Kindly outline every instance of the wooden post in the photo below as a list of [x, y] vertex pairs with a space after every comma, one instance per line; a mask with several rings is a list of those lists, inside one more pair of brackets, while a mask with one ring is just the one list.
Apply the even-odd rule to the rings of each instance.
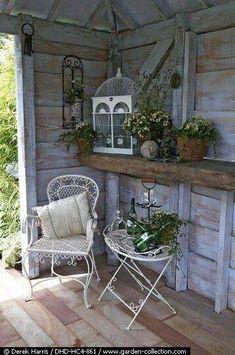
[[[107, 172], [106, 175], [106, 225], [112, 223], [116, 211], [119, 210], [119, 188], [120, 182], [119, 183], [120, 178], [118, 173]], [[111, 252], [110, 248], [106, 247], [106, 249], [108, 257], [108, 264], [111, 265], [118, 265], [118, 260], [115, 255]]]
[[[35, 120], [34, 97], [34, 81], [33, 56], [28, 56], [23, 54], [24, 39], [21, 31], [21, 27], [24, 22], [32, 23], [32, 18], [28, 16], [23, 18], [23, 16], [19, 18], [18, 34], [15, 37], [16, 74], [17, 84], [17, 121], [19, 174], [20, 207], [20, 217], [22, 222], [31, 208], [35, 206], [37, 201], [36, 196], [36, 166], [35, 161], [36, 155], [35, 132]], [[39, 266], [29, 258], [26, 266], [30, 277], [37, 277], [39, 273]], [[23, 252], [25, 247], [29, 240], [29, 234], [27, 230], [26, 234], [22, 234], [22, 250]], [[35, 230], [34, 239], [37, 240], [37, 234]]]
[[233, 213], [234, 196], [234, 192], [223, 191], [221, 196], [219, 233], [218, 250], [216, 282], [215, 303], [215, 311], [218, 313], [226, 309], [227, 307], [228, 285], [229, 262], [230, 260], [231, 237], [232, 233]]
[[[174, 184], [170, 186], [169, 198], [168, 203], [168, 211], [173, 213], [177, 213], [178, 215], [179, 203], [179, 186], [178, 184]], [[173, 258], [169, 266], [166, 271], [166, 285], [171, 288], [174, 289], [175, 289], [176, 268], [176, 258]]]
[[183, 91], [183, 99], [182, 118], [182, 122], [185, 122], [187, 118], [188, 118], [194, 114], [195, 107], [195, 101], [196, 79], [196, 71], [197, 49], [197, 35], [193, 32], [188, 31], [185, 35], [185, 49], [184, 68]]
[[[187, 289], [188, 273], [188, 259], [189, 241], [190, 227], [191, 226], [187, 225], [182, 228], [182, 237], [178, 237], [178, 241], [181, 251], [182, 255], [180, 259], [176, 262], [177, 267], [176, 268], [176, 280], [175, 291], [179, 292]], [[189, 220], [190, 216], [191, 204], [191, 184], [181, 183], [179, 186], [179, 211], [178, 213], [179, 217], [185, 220]]]
[[187, 15], [183, 14], [176, 14], [176, 23], [177, 27], [175, 35], [174, 53], [175, 65], [175, 71], [181, 76], [181, 81], [179, 87], [173, 90], [173, 107], [172, 111], [173, 117], [173, 122], [174, 126], [179, 127], [182, 122], [182, 113], [183, 91], [183, 83], [184, 65], [184, 61], [185, 39], [185, 33], [187, 29], [188, 25], [188, 19]]

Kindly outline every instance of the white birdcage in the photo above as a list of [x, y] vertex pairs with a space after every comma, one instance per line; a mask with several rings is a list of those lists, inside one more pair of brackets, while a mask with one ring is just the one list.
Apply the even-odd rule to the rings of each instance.
[[93, 123], [94, 129], [97, 133], [97, 140], [94, 148], [94, 152], [124, 154], [135, 154], [138, 150], [138, 143], [136, 138], [131, 136], [130, 133], [123, 129], [123, 125], [124, 121], [129, 114], [133, 112], [133, 108], [135, 103], [136, 87], [136, 83], [131, 79], [122, 76], [120, 67], [116, 76], [107, 80], [100, 86], [96, 92], [95, 97], [92, 98], [93, 106]]

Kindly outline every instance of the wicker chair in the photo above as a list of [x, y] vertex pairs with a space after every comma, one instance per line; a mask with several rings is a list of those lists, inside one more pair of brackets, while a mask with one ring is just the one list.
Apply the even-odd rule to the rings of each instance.
[[[40, 221], [38, 217], [33, 215], [29, 215], [27, 216], [24, 224], [25, 228], [29, 228], [30, 236], [30, 242], [26, 249], [22, 259], [22, 266], [24, 273], [28, 280], [30, 285], [30, 293], [26, 300], [29, 301], [33, 294], [33, 287], [42, 281], [32, 284], [30, 277], [25, 266], [26, 259], [29, 254], [37, 262], [45, 263], [45, 258], [49, 257], [51, 262], [51, 276], [55, 276], [61, 280], [67, 278], [73, 279], [83, 285], [84, 289], [84, 301], [87, 308], [91, 307], [87, 299], [87, 292], [90, 281], [93, 274], [95, 272], [98, 280], [100, 280], [95, 261], [94, 255], [92, 250], [94, 233], [97, 223], [97, 215], [95, 209], [99, 193], [98, 185], [91, 178], [79, 175], [65, 175], [53, 179], [49, 184], [47, 188], [47, 193], [49, 202], [75, 195], [87, 191], [87, 192], [92, 218], [87, 222], [86, 235], [79, 235], [79, 237], [75, 237], [58, 239], [51, 239], [43, 237], [34, 242], [33, 239], [33, 230], [35, 226], [40, 227]], [[70, 275], [66, 276], [58, 274], [54, 269], [54, 265], [60, 265], [62, 260], [66, 260], [68, 265], [77, 266], [77, 261], [85, 259], [87, 268], [87, 272], [83, 274]], [[80, 278], [85, 278], [85, 281], [80, 280]]]

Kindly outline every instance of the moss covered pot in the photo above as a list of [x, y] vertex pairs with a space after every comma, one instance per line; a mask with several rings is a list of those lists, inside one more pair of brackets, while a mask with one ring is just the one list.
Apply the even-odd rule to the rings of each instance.
[[198, 161], [203, 160], [207, 152], [208, 146], [208, 144], [207, 140], [200, 140], [193, 138], [177, 137], [177, 151], [181, 160], [192, 161]]

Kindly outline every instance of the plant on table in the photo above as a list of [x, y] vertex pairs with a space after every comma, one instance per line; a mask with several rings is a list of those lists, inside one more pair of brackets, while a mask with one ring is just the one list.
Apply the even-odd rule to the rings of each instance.
[[209, 145], [213, 146], [214, 153], [216, 156], [216, 146], [218, 135], [217, 130], [213, 123], [205, 119], [201, 116], [193, 116], [192, 118], [187, 120], [182, 126], [181, 128], [175, 130], [177, 138], [177, 148], [181, 159], [186, 160], [201, 160], [206, 154]]
[[97, 135], [92, 126], [89, 122], [81, 122], [83, 123], [76, 124], [74, 129], [68, 132], [61, 134], [58, 140], [57, 139], [57, 144], [63, 144], [66, 146], [67, 150], [68, 151], [72, 145], [77, 144], [79, 149], [80, 154], [84, 157], [88, 156], [92, 153], [94, 144], [96, 139]]
[[181, 235], [180, 231], [182, 226], [187, 224], [188, 222], [181, 219], [175, 214], [167, 211], [163, 209], [158, 209], [151, 217], [150, 223], [134, 221], [133, 229], [135, 232], [135, 236], [134, 243], [138, 252], [144, 252], [148, 250], [153, 248], [157, 248], [164, 245], [170, 247], [170, 254], [176, 254], [180, 255], [180, 250], [179, 245], [177, 239]]

